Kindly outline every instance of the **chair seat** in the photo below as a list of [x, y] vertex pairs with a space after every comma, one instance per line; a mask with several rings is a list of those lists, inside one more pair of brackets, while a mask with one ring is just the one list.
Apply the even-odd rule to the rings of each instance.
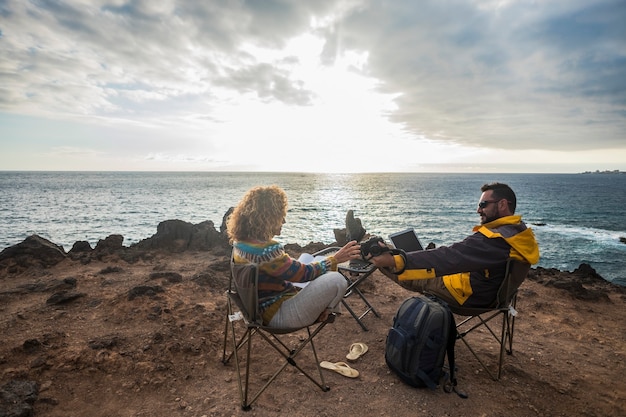
[[461, 307], [450, 305], [450, 308], [454, 314], [465, 316], [476, 316], [491, 312], [500, 310], [502, 308], [494, 307], [485, 308], [477, 307]]
[[[306, 327], [284, 328], [279, 328], [268, 326], [262, 324], [257, 322], [253, 323], [248, 323], [246, 317], [242, 315], [242, 319], [246, 321], [246, 325], [265, 331], [269, 333], [278, 334], [286, 334], [295, 332], [303, 329]], [[242, 302], [237, 292], [231, 291], [227, 291], [226, 293], [229, 298], [236, 304], [240, 312], [242, 309]], [[311, 325], [318, 324], [316, 323], [312, 323]]]
[[[515, 317], [517, 313], [516, 307], [518, 288], [524, 280], [530, 268], [529, 264], [510, 259], [507, 263], [505, 277], [499, 288], [494, 307], [467, 307], [450, 305], [450, 309], [454, 314], [467, 317], [456, 325], [457, 333], [457, 339], [463, 342], [489, 375], [496, 381], [500, 379], [503, 365], [504, 353], [512, 354]], [[471, 345], [469, 339], [475, 329], [485, 328], [489, 334], [499, 345], [499, 353], [497, 371], [493, 372], [486, 364], [479, 354]], [[496, 318], [501, 315], [501, 326], [499, 333], [490, 326], [492, 320]]]

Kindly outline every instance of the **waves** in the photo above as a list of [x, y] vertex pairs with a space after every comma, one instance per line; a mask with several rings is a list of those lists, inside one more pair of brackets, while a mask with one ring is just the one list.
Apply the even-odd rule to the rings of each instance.
[[620, 237], [626, 237], [626, 176], [541, 174], [325, 174], [250, 173], [132, 173], [72, 172], [38, 173], [0, 172], [0, 249], [19, 243], [32, 234], [37, 234], [69, 250], [75, 241], [84, 240], [92, 245], [112, 234], [124, 235], [124, 245], [129, 246], [156, 233], [157, 225], [164, 220], [177, 219], [196, 224], [210, 219], [218, 228], [229, 207], [236, 205], [247, 190], [253, 186], [277, 184], [286, 190], [289, 200], [289, 210], [280, 241], [305, 245], [311, 242], [331, 243], [335, 241], [333, 228], [344, 228], [347, 209], [354, 210], [368, 232], [387, 238], [390, 234], [410, 227], [416, 230], [421, 240], [442, 246], [463, 239], [479, 220], [476, 211], [481, 184], [494, 181], [508, 182], [518, 195], [518, 212], [535, 232], [540, 246], [541, 256], [539, 266], [571, 271], [583, 263], [588, 263], [606, 279], [626, 285], [626, 244], [620, 242]]
[[541, 226], [531, 225], [535, 231], [540, 230], [544, 230], [552, 234], [562, 236], [568, 240], [582, 240], [592, 245], [598, 245], [602, 247], [624, 248], [626, 251], [626, 245], [620, 241], [620, 238], [626, 238], [626, 231], [619, 231], [602, 229], [590, 227], [585, 227], [562, 224], [546, 224]]
[[625, 268], [626, 252], [626, 244], [619, 239], [626, 237], [626, 232], [587, 227], [575, 226], [563, 224], [547, 224], [543, 226], [532, 226], [540, 246], [541, 257], [539, 265], [548, 268], [554, 268], [571, 271], [578, 267], [581, 263], [589, 263], [601, 275], [606, 279], [620, 285], [626, 285], [626, 272]]

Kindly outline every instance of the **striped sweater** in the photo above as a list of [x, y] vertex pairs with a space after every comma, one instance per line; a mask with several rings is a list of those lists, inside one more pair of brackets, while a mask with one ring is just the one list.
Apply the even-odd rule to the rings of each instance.
[[305, 264], [289, 256], [284, 250], [283, 245], [273, 240], [263, 242], [259, 241], [236, 241], [233, 245], [233, 255], [235, 263], [256, 263], [259, 267], [258, 290], [259, 305], [261, 314], [271, 305], [283, 298], [292, 296], [297, 293], [297, 288], [291, 283], [296, 282], [308, 282], [329, 271], [337, 269], [337, 261], [331, 256], [322, 261]]

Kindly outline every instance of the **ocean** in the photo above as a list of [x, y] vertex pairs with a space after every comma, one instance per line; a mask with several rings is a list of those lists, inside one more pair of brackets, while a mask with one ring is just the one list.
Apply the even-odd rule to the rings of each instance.
[[210, 219], [218, 230], [227, 209], [235, 205], [249, 188], [258, 185], [276, 184], [285, 189], [289, 199], [289, 212], [279, 241], [304, 245], [310, 242], [334, 243], [333, 228], [344, 228], [347, 209], [352, 209], [369, 233], [387, 238], [389, 234], [411, 227], [415, 229], [423, 243], [433, 242], [439, 246], [463, 239], [479, 221], [476, 209], [482, 183], [498, 181], [508, 183], [516, 192], [518, 199], [517, 212], [534, 231], [540, 246], [541, 258], [538, 266], [571, 272], [582, 263], [589, 263], [604, 279], [626, 286], [626, 244], [619, 241], [626, 236], [626, 175], [617, 173], [575, 174], [444, 174], [437, 173], [347, 174], [181, 172], [18, 172], [0, 171], [0, 250], [19, 243], [32, 234], [37, 234], [69, 250], [76, 241], [87, 241], [92, 245], [112, 234], [124, 235], [124, 245], [129, 246], [155, 234], [157, 225], [163, 220], [178, 219], [196, 224]]

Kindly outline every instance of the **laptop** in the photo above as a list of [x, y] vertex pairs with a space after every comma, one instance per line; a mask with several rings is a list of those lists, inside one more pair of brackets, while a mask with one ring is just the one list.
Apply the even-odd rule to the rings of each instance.
[[407, 252], [421, 251], [423, 248], [413, 228], [410, 228], [405, 230], [391, 234], [389, 237], [393, 245], [397, 249], [401, 249]]

